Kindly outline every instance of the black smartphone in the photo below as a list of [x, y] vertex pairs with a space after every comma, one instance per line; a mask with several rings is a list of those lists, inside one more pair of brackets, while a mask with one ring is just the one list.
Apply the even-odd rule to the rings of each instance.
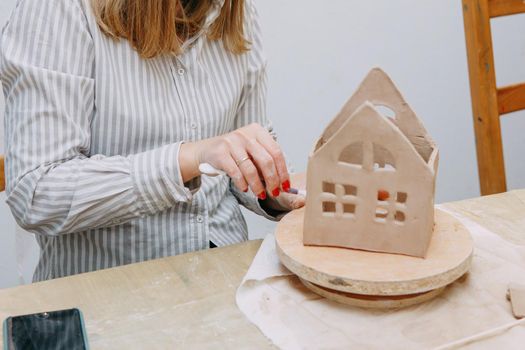
[[37, 349], [39, 350], [54, 349], [89, 350], [82, 313], [77, 308], [72, 309], [46, 312], [19, 316], [9, 317], [5, 320], [3, 328], [4, 350], [18, 350], [22, 349], [27, 350]]

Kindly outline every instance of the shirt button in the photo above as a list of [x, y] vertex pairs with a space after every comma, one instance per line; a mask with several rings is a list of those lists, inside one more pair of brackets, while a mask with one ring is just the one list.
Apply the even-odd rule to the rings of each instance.
[[196, 129], [197, 128], [197, 124], [194, 122], [193, 121], [190, 125], [192, 129]]
[[204, 220], [204, 219], [202, 215], [198, 215], [196, 218], [196, 219], [198, 223], [202, 223]]
[[183, 68], [178, 68], [177, 72], [180, 76], [184, 75], [185, 71]]

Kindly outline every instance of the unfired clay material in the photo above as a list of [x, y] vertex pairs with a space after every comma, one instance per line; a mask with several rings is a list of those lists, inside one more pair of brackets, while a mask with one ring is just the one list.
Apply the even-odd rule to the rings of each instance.
[[515, 283], [511, 283], [508, 288], [508, 298], [511, 302], [513, 315], [517, 318], [520, 319], [525, 317], [525, 285]]
[[[380, 68], [375, 68], [368, 75], [332, 122], [327, 127], [318, 141], [309, 159], [307, 174], [307, 197], [304, 221], [303, 244], [308, 245], [333, 246], [424, 257], [430, 241], [434, 222], [434, 194], [435, 180], [438, 164], [438, 149], [418, 118], [408, 105], [390, 78]], [[385, 106], [394, 112], [395, 116], [386, 116], [379, 111], [378, 106]]]

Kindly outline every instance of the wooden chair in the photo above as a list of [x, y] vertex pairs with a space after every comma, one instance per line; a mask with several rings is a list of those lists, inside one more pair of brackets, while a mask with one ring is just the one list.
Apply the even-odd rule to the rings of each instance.
[[473, 115], [477, 152], [478, 166], [481, 194], [486, 195], [506, 191], [506, 182], [500, 121], [500, 116], [512, 112], [525, 109], [525, 83], [497, 88], [496, 83], [490, 19], [497, 17], [525, 13], [525, 2], [521, 0], [462, 0], [465, 32], [468, 60]]

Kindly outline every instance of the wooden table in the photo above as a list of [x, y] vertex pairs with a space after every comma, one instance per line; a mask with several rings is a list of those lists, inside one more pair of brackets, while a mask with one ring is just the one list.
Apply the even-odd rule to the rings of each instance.
[[84, 313], [89, 342], [92, 349], [124, 349], [225, 348], [267, 348], [272, 346], [255, 326], [248, 322], [235, 304], [235, 292], [262, 242], [258, 240], [227, 247], [192, 253], [47, 281], [8, 289], [0, 290], [0, 320], [4, 320], [8, 315], [14, 315], [77, 307]]
[[[7, 289], [0, 290], [0, 320], [4, 320], [6, 316], [75, 307], [80, 308], [84, 314], [91, 349], [104, 349], [207, 348], [273, 348], [257, 328], [246, 320], [235, 304], [235, 293], [262, 241], [253, 241], [233, 246], [188, 254], [130, 265]], [[505, 238], [519, 244], [525, 244], [525, 189], [496, 195], [446, 204], [445, 207], [459, 212]]]

